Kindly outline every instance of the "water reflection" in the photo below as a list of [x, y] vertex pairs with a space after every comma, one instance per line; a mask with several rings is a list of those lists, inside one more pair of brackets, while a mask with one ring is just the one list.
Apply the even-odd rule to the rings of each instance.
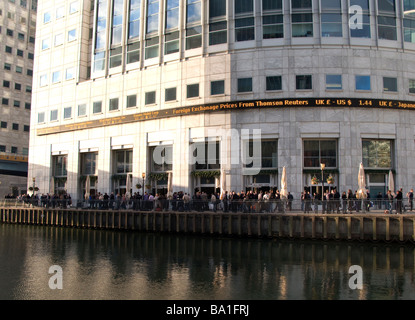
[[[145, 300], [164, 299], [194, 300], [203, 299], [243, 300], [296, 299], [415, 299], [414, 266], [414, 247], [410, 245], [299, 241], [217, 238], [183, 235], [151, 234], [94, 230], [0, 224], [0, 299], [132, 299]], [[63, 269], [63, 290], [51, 290], [48, 284], [51, 276], [48, 272], [50, 265], [60, 265]], [[347, 272], [351, 265], [360, 265], [363, 270], [363, 290], [353, 290], [348, 287], [351, 275]]]

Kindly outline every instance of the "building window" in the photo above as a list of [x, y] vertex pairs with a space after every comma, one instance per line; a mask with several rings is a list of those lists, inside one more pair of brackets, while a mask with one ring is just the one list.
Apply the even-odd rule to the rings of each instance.
[[5, 46], [5, 51], [6, 53], [10, 53], [11, 55], [12, 51], [12, 47], [8, 46]]
[[145, 59], [149, 59], [153, 58], [158, 57], [159, 51], [159, 37], [153, 37], [155, 38], [150, 38], [145, 40]]
[[409, 93], [415, 94], [415, 79], [409, 79]]
[[61, 33], [56, 35], [55, 34], [54, 41], [54, 46], [57, 46], [62, 45], [64, 41], [64, 37], [63, 33]]
[[130, 0], [129, 3], [130, 8], [129, 9], [129, 20], [128, 39], [136, 38], [139, 37], [140, 33], [140, 26], [141, 6], [141, 1], [139, 0]]
[[6, 29], [6, 35], [12, 37], [13, 37], [13, 30], [9, 29]]
[[312, 76], [310, 75], [297, 75], [296, 78], [296, 90], [312, 90]]
[[64, 17], [64, 13], [65, 9], [62, 5], [60, 8], [59, 6], [56, 10], [56, 19], [60, 19]]
[[165, 55], [177, 52], [179, 52], [179, 31], [174, 31], [176, 32], [166, 33], [165, 36]]
[[50, 48], [50, 40], [48, 37], [47, 39], [43, 39], [42, 42], [42, 50], [45, 50]]
[[3, 96], [2, 101], [2, 105], [4, 105], [8, 106], [9, 104], [9, 99], [8, 98], [4, 98]]
[[5, 70], [9, 70], [10, 72], [11, 68], [11, 64], [9, 63], [4, 63], [4, 68]]
[[24, 41], [25, 37], [26, 36], [22, 33], [18, 33], [18, 40]]
[[194, 98], [199, 97], [199, 84], [190, 84], [192, 85], [187, 85], [187, 98]]
[[26, 91], [27, 93], [31, 93], [32, 91], [32, 86], [26, 86]]
[[155, 104], [156, 102], [156, 92], [154, 91], [150, 91], [152, 92], [146, 92], [145, 95], [145, 105]]
[[179, 1], [175, 0], [166, 0], [166, 9], [165, 24], [165, 28], [166, 30], [177, 29], [179, 25]]
[[147, 21], [146, 28], [146, 32], [147, 34], [156, 33], [158, 32], [159, 18], [159, 0], [147, 0], [147, 18], [146, 23]]
[[201, 0], [187, 0], [186, 3], [186, 50], [188, 50], [196, 48], [201, 47], [202, 41], [201, 12], [202, 4]]
[[227, 32], [226, 9], [226, 1], [220, 0], [210, 0], [209, 3], [209, 45], [215, 45], [227, 42]]
[[50, 115], [50, 121], [57, 121], [58, 119], [58, 111], [56, 108], [55, 110], [51, 110]]
[[95, 101], [97, 102], [93, 102], [93, 112], [94, 114], [101, 113], [102, 111], [102, 101]]
[[313, 37], [313, 21], [312, 4], [312, 0], [291, 0], [291, 6], [292, 12], [291, 16], [292, 22], [292, 37]]
[[103, 52], [98, 52], [94, 54], [94, 71], [99, 71], [104, 70], [105, 64], [105, 52], [101, 51]]
[[186, 29], [186, 50], [188, 50], [201, 47], [202, 39], [202, 27], [200, 26], [196, 26], [194, 27], [190, 27]]
[[6, 80], [3, 80], [3, 87], [8, 88], [10, 88], [10, 81]]
[[252, 78], [239, 78], [237, 84], [237, 92], [239, 93], [248, 92], [252, 92]]
[[392, 169], [392, 140], [375, 140], [363, 139], [362, 142], [362, 156], [363, 164], [365, 168], [375, 168]]
[[107, 14], [107, 1], [105, 0], [98, 0], [97, 9], [96, 19], [96, 23], [95, 46], [95, 50], [105, 49], [106, 40], [106, 36]]
[[235, 10], [235, 41], [247, 41], [255, 39], [255, 24], [253, 0], [234, 0]]
[[65, 80], [70, 80], [75, 78], [75, 68], [73, 67], [69, 68], [67, 68], [65, 74]]
[[25, 109], [30, 110], [31, 108], [31, 103], [29, 102], [25, 102]]
[[19, 66], [16, 66], [16, 73], [20, 73], [21, 74], [23, 70], [23, 68]]
[[71, 119], [72, 117], [72, 107], [65, 107], [64, 110], [64, 119]]
[[263, 29], [263, 39], [283, 38], [284, 36], [283, 11], [282, 0], [262, 0], [262, 5], [263, 15], [262, 19]]
[[38, 123], [44, 123], [45, 121], [45, 113], [43, 112], [39, 112], [38, 115]]
[[370, 76], [362, 75], [356, 75], [355, 80], [355, 84], [356, 90], [370, 91], [371, 89]]
[[341, 4], [341, 0], [321, 0], [321, 37], [342, 37], [343, 33], [342, 32], [342, 17]]
[[342, 75], [326, 75], [326, 90], [342, 90]]
[[30, 126], [28, 125], [24, 125], [24, 132], [29, 132], [30, 130]]
[[123, 4], [124, 0], [113, 0], [113, 6], [112, 11], [113, 15], [112, 18], [111, 39], [111, 45], [120, 45], [121, 43], [122, 34], [123, 16], [124, 7]]
[[171, 145], [158, 145], [160, 146], [150, 147], [149, 150], [151, 167], [151, 171], [154, 172], [164, 172], [172, 170], [173, 160], [173, 146]]
[[17, 49], [17, 56], [23, 57], [24, 53], [23, 55], [23, 50]]
[[21, 89], [21, 84], [17, 83], [15, 83], [14, 89], [20, 91]]
[[11, 149], [11, 153], [16, 154], [18, 153], [18, 147], [12, 146]]
[[407, 42], [415, 43], [415, 2], [413, 1], [403, 1], [404, 12], [403, 13], [404, 41]]
[[97, 173], [97, 163], [98, 153], [96, 152], [90, 152], [86, 153], [81, 153], [81, 174], [86, 176], [89, 175], [96, 175]]
[[257, 169], [265, 168], [269, 169], [272, 168], [278, 168], [278, 140], [273, 140], [261, 139], [260, 144], [261, 144], [260, 154], [256, 154], [254, 147], [254, 143], [260, 143], [251, 139], [246, 140], [244, 148], [244, 168], [259, 168]]
[[191, 151], [190, 158], [191, 156], [192, 161], [195, 165], [195, 170], [214, 170], [220, 169], [220, 143], [217, 141], [211, 141], [207, 142], [197, 142], [192, 144], [190, 149]]
[[73, 29], [68, 31], [68, 36], [67, 41], [70, 42], [76, 40], [76, 29]]
[[379, 39], [397, 40], [396, 21], [396, 9], [395, 0], [378, 0], [378, 14], [377, 18], [378, 22], [378, 31]]
[[173, 88], [166, 88], [165, 91], [165, 99], [166, 103], [168, 101], [176, 101], [176, 93], [177, 91], [175, 87]]
[[79, 104], [78, 107], [78, 116], [86, 116], [86, 104]]
[[304, 168], [313, 168], [317, 169], [320, 168], [320, 164], [323, 163], [325, 164], [326, 168], [337, 168], [337, 140], [304, 140], [304, 154], [303, 158], [304, 162]]
[[34, 58], [34, 54], [29, 52], [28, 54], [28, 58], [29, 60], [33, 60]]
[[225, 90], [224, 85], [225, 84], [224, 80], [219, 80], [217, 81], [211, 81], [211, 95], [219, 95], [224, 94]]
[[389, 77], [383, 77], [383, 90], [386, 92], [396, 92], [398, 91], [397, 86], [397, 78]]
[[20, 101], [18, 100], [14, 100], [13, 102], [13, 106], [16, 107], [18, 107], [19, 109], [20, 105]]
[[280, 76], [267, 76], [266, 79], [266, 90], [269, 91], [275, 91], [282, 90], [282, 77]]
[[119, 100], [118, 98], [114, 98], [109, 100], [109, 111], [114, 111], [119, 109]]
[[137, 95], [129, 95], [128, 97], [127, 95], [126, 108], [132, 108], [137, 106]]
[[52, 82], [53, 84], [57, 83], [61, 81], [61, 73], [60, 71], [56, 71], [52, 73]]
[[1, 128], [6, 129], [7, 127], [7, 122], [3, 121], [1, 121], [0, 126]]
[[72, 14], [77, 12], [78, 10], [78, 1], [77, 1], [70, 3], [69, 10], [69, 14]]
[[56, 156], [52, 156], [52, 172], [54, 177], [63, 177], [67, 176], [67, 155], [58, 155]]
[[132, 160], [133, 154], [132, 150], [123, 150], [114, 152], [114, 169], [113, 174], [118, 178], [113, 179], [114, 187], [114, 193], [125, 194], [126, 190], [126, 184], [127, 174], [132, 172]]
[[140, 43], [138, 42], [130, 44], [127, 45], [127, 64], [131, 63], [138, 62], [140, 58]]
[[19, 130], [19, 124], [15, 123], [13, 123], [12, 126], [12, 130]]
[[122, 47], [118, 47], [110, 50], [110, 68], [112, 68], [120, 66], [122, 63]]
[[0, 152], [6, 152], [6, 146], [2, 145], [0, 145]]
[[43, 15], [43, 23], [47, 23], [51, 21], [51, 16], [50, 12], [45, 12]]
[[29, 76], [33, 76], [33, 70], [31, 69], [27, 69], [27, 75]]

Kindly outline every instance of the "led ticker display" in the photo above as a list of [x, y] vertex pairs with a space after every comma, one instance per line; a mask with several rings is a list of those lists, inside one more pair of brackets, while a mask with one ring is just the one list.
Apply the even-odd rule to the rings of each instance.
[[248, 101], [226, 102], [213, 104], [189, 106], [176, 108], [159, 110], [107, 118], [50, 127], [41, 128], [37, 129], [37, 135], [44, 135], [107, 126], [157, 119], [180, 116], [193, 115], [209, 112], [218, 112], [230, 110], [244, 110], [267, 109], [291, 107], [351, 107], [378, 108], [401, 109], [415, 109], [415, 101], [400, 101], [396, 100], [345, 98], [289, 98], [285, 99], [255, 100]]

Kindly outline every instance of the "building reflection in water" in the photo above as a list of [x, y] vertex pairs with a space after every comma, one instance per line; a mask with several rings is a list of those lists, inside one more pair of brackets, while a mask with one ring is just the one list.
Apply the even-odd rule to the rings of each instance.
[[[414, 299], [415, 249], [410, 245], [339, 242], [285, 241], [272, 239], [248, 239], [141, 233], [14, 225], [0, 225], [0, 271], [0, 281], [5, 289], [0, 292], [0, 299], [132, 299], [143, 300], [166, 299], [191, 300], [204, 299], [262, 299], [299, 299], [303, 300], [340, 299], [366, 300], [379, 299]], [[63, 290], [51, 290], [48, 286], [50, 265], [56, 265], [63, 267]], [[363, 290], [353, 290], [349, 288], [349, 280], [351, 276], [348, 272], [350, 265], [360, 265], [363, 270]]]

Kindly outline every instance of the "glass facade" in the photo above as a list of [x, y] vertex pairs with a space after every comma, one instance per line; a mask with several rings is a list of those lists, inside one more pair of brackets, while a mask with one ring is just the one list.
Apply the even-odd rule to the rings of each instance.
[[[320, 0], [316, 1], [306, 0], [212, 0], [206, 1], [206, 5], [200, 0], [97, 0], [94, 27], [93, 73], [127, 64], [139, 62], [142, 56], [148, 59], [194, 49], [225, 44], [232, 40], [236, 43], [261, 39], [312, 38], [318, 43], [318, 39], [328, 38], [341, 39], [345, 37], [367, 39], [373, 38], [398, 41], [398, 30], [403, 29], [403, 41], [415, 44], [415, 3], [411, 0], [405, 0], [401, 3], [394, 0], [348, 0], [346, 7], [341, 0]], [[359, 26], [345, 29], [345, 25], [351, 25], [359, 13]], [[348, 11], [352, 6], [358, 6], [358, 11]], [[48, 39], [44, 39], [44, 49], [48, 47], [47, 43]], [[233, 32], [233, 36], [229, 39], [229, 32]], [[205, 33], [206, 40], [202, 39]], [[231, 5], [233, 10], [228, 10]]]

